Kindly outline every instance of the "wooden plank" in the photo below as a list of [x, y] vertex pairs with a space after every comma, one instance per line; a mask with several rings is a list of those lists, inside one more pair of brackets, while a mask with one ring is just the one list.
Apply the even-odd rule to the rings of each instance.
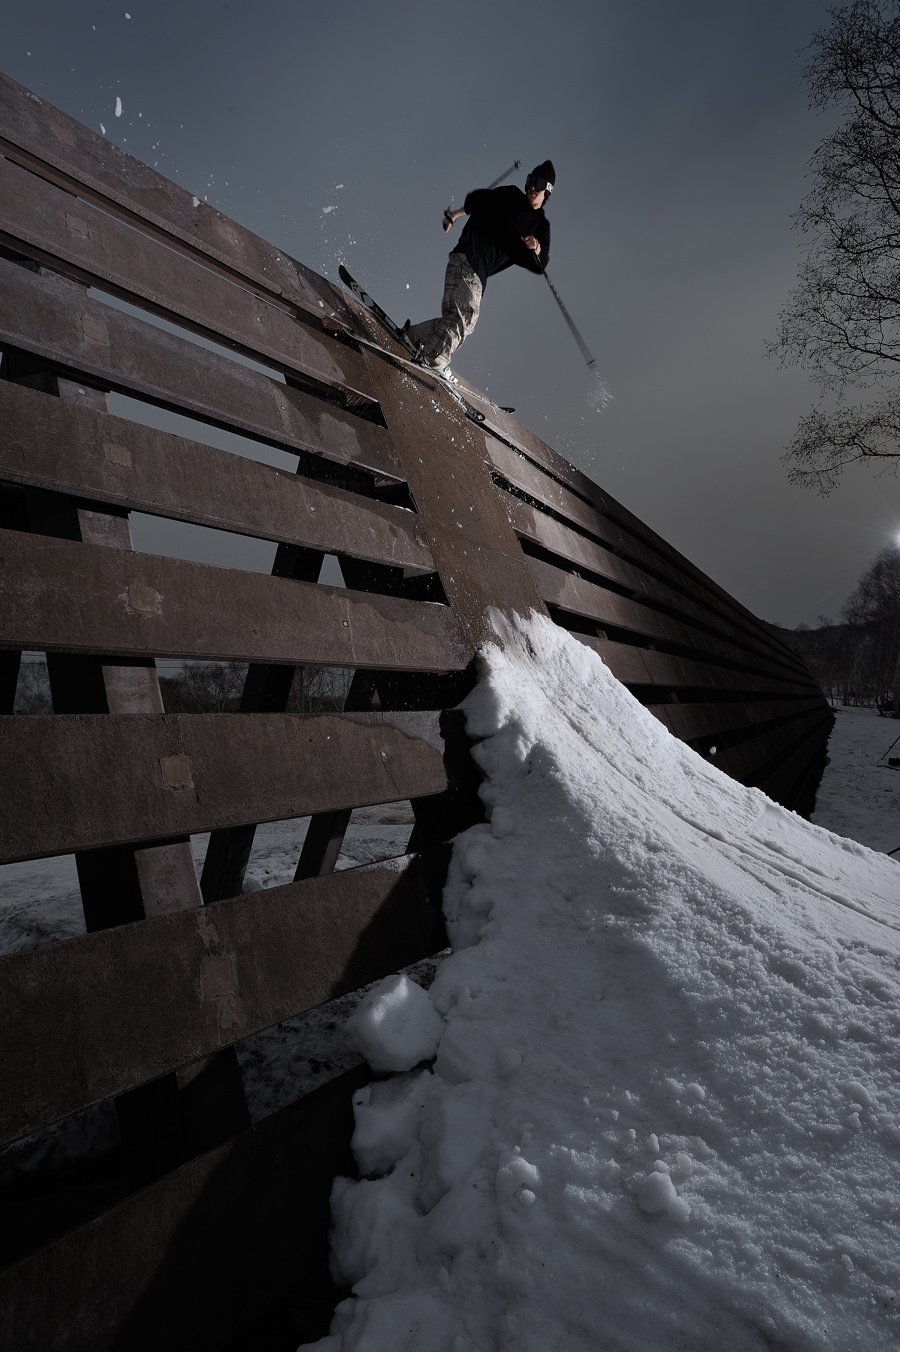
[[212, 714], [129, 717], [109, 715], [6, 716], [0, 719], [0, 781], [17, 786], [17, 794], [0, 821], [0, 863], [147, 840], [157, 841], [232, 826], [295, 818], [317, 812], [437, 794], [447, 787], [437, 713], [372, 713], [368, 714]]
[[443, 672], [463, 669], [471, 656], [457, 640], [453, 615], [446, 606], [335, 587], [11, 531], [0, 531], [0, 563], [5, 583], [0, 595], [0, 647], [27, 650], [226, 660]]
[[136, 394], [165, 407], [195, 415], [212, 424], [244, 433], [282, 449], [307, 451], [342, 464], [352, 463], [395, 478], [401, 477], [387, 430], [311, 395], [87, 297], [83, 288], [61, 276], [38, 275], [0, 258], [0, 341], [25, 349], [70, 372], [91, 377], [124, 394]]
[[719, 640], [693, 627], [629, 599], [606, 591], [601, 587], [535, 559], [529, 559], [531, 571], [537, 582], [544, 601], [581, 616], [640, 635], [648, 639], [691, 650], [699, 654], [710, 654], [769, 676], [797, 679], [793, 671], [785, 671], [777, 660], [771, 660], [738, 647], [725, 640]]
[[820, 698], [794, 701], [749, 701], [713, 703], [646, 704], [647, 709], [664, 724], [673, 735], [686, 742], [718, 736], [728, 733], [748, 731], [757, 727], [786, 719], [795, 719], [811, 712], [822, 712], [822, 702]]
[[[531, 479], [531, 494], [570, 516], [572, 521], [591, 531], [592, 540], [523, 501], [511, 497], [507, 514], [517, 534], [572, 562], [598, 572], [657, 599], [680, 612], [727, 629], [736, 641], [788, 661], [802, 676], [807, 674], [802, 662], [769, 629], [727, 595], [716, 590], [713, 583], [680, 556], [666, 559], [603, 516], [586, 514], [579, 501], [550, 485], [542, 494], [540, 484]], [[656, 576], [662, 568], [670, 581], [681, 585], [670, 585]], [[606, 541], [616, 551], [613, 555], [596, 540]], [[612, 571], [611, 557], [621, 572]]]
[[131, 303], [146, 306], [154, 313], [259, 360], [273, 362], [281, 371], [309, 377], [337, 388], [368, 394], [366, 368], [360, 353], [297, 320], [294, 315], [187, 258], [156, 239], [136, 232], [131, 226], [57, 188], [7, 160], [0, 160], [0, 242], [86, 284], [97, 285]]
[[[549, 475], [580, 496], [589, 504], [601, 510], [615, 502], [581, 471], [539, 438], [513, 416], [487, 401], [475, 399], [485, 418], [485, 429], [492, 434], [491, 440], [503, 442], [532, 461], [544, 477]], [[462, 392], [467, 392], [467, 382], [461, 381]], [[480, 392], [473, 387], [476, 397]]]
[[[0, 1141], [8, 1142], [90, 1105], [196, 1061], [268, 1027], [440, 950], [446, 943], [440, 904], [450, 847], [423, 856], [410, 856], [238, 897], [209, 906], [118, 927], [0, 959], [0, 979], [4, 992], [4, 1017], [0, 1024]], [[165, 992], [165, 1000], [144, 1000], [144, 991]]]
[[414, 513], [141, 424], [87, 409], [6, 381], [0, 383], [0, 478], [9, 482], [41, 488], [237, 533], [403, 568], [409, 574], [434, 572], [434, 564], [420, 519]]
[[331, 1187], [335, 1174], [351, 1172], [352, 1094], [366, 1082], [369, 1072], [359, 1067], [220, 1147], [187, 1163], [102, 1215], [0, 1274], [0, 1347], [22, 1352], [160, 1352], [219, 1352], [309, 1272], [327, 1261]]
[[657, 686], [675, 691], [689, 689], [724, 689], [749, 695], [769, 692], [780, 695], [818, 696], [820, 692], [810, 677], [805, 683], [750, 674], [717, 663], [712, 659], [708, 662], [697, 661], [663, 652], [625, 643], [620, 643], [585, 634], [573, 633], [573, 637], [596, 651], [617, 678], [626, 685], [641, 686]]
[[610, 579], [619, 586], [628, 588], [636, 600], [645, 600], [663, 604], [669, 612], [697, 624], [702, 628], [714, 628], [716, 636], [725, 636], [738, 645], [769, 658], [783, 655], [780, 645], [744, 625], [738, 616], [724, 608], [707, 604], [705, 599], [697, 600], [694, 593], [677, 590], [643, 568], [625, 560], [542, 512], [518, 501], [511, 518], [517, 533], [580, 568]]
[[153, 232], [173, 247], [228, 276], [237, 277], [264, 294], [317, 316], [324, 310], [345, 311], [340, 291], [273, 245], [265, 241], [87, 127], [5, 75], [0, 75], [0, 148], [3, 154], [147, 232]]
[[827, 746], [834, 718], [830, 718], [813, 730], [777, 768], [758, 782], [758, 786], [770, 797], [803, 815], [811, 814], [815, 806], [816, 795], [826, 758]]
[[[590, 531], [605, 543], [615, 548], [623, 547], [624, 539], [621, 531], [595, 507], [584, 501], [564, 486], [542, 472], [514, 450], [487, 434], [485, 439], [490, 462], [504, 479], [584, 529]], [[510, 519], [515, 522], [514, 507], [509, 509]]]
[[779, 772], [801, 745], [815, 740], [822, 730], [831, 724], [830, 712], [826, 706], [795, 721], [786, 728], [767, 733], [734, 747], [717, 749], [717, 753], [710, 762], [742, 782], [755, 785], [763, 775], [770, 777]]

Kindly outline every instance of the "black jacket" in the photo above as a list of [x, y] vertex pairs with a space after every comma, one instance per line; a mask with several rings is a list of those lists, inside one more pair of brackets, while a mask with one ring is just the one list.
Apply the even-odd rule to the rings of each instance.
[[[474, 190], [467, 195], [463, 206], [469, 217], [453, 253], [464, 253], [485, 288], [487, 278], [515, 264], [536, 273], [542, 273], [549, 259], [550, 226], [543, 209], [531, 209], [524, 191], [514, 186], [505, 186], [500, 188]], [[522, 236], [534, 235], [541, 244], [540, 259], [522, 243]]]

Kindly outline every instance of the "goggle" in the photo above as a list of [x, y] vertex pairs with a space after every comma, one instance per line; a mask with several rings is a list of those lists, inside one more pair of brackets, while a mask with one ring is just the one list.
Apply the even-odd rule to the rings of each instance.
[[549, 196], [553, 190], [553, 185], [546, 181], [540, 178], [534, 178], [529, 180], [531, 189], [537, 192], [544, 192]]

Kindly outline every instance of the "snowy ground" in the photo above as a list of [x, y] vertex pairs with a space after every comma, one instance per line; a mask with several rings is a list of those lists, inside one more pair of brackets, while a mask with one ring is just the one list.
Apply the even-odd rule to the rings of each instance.
[[353, 1290], [319, 1352], [592, 1352], [596, 1349], [828, 1352], [898, 1346], [900, 1141], [900, 864], [805, 821], [728, 779], [671, 737], [611, 676], [591, 651], [544, 619], [487, 655], [482, 683], [466, 703], [492, 819], [458, 839], [444, 901], [455, 952], [441, 964], [429, 995], [394, 977], [367, 995], [349, 1029], [375, 1066], [396, 1070], [358, 1095], [355, 1147], [363, 1179], [336, 1184], [334, 1266]]
[[888, 759], [900, 756], [900, 742], [889, 750], [900, 734], [900, 721], [882, 717], [872, 709], [838, 708], [828, 748], [829, 761], [819, 788], [813, 821], [831, 831], [851, 838], [875, 850], [886, 852], [900, 849], [900, 770], [888, 766]]

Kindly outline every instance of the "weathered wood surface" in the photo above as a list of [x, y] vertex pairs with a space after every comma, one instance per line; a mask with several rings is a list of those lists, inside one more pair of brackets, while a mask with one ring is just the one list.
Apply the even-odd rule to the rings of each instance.
[[166, 839], [232, 826], [293, 818], [338, 808], [368, 805], [439, 793], [447, 786], [437, 715], [425, 713], [377, 714], [211, 714], [134, 717], [106, 715], [6, 717], [0, 720], [0, 781], [18, 788], [0, 823], [0, 861], [5, 862], [126, 843]]
[[7, 382], [0, 382], [0, 479], [215, 528], [403, 568], [410, 574], [435, 571], [421, 519], [414, 513], [176, 435], [77, 405]]
[[444, 672], [464, 668], [469, 656], [456, 636], [454, 619], [448, 607], [273, 576], [0, 529], [0, 568], [6, 582], [0, 594], [0, 644], [11, 649], [247, 661]]
[[820, 778], [823, 743], [828, 736], [834, 721], [833, 712], [829, 711], [820, 724], [813, 724], [804, 737], [786, 754], [782, 751], [778, 764], [757, 781], [759, 788], [769, 796], [802, 815], [809, 815], [813, 812]]
[[362, 1067], [319, 1089], [216, 1150], [204, 1154], [133, 1195], [91, 1223], [77, 1229], [0, 1274], [0, 1348], [20, 1352], [218, 1352], [301, 1280], [311, 1262], [324, 1267], [330, 1218], [329, 1202], [334, 1174], [352, 1170], [349, 1142], [353, 1127], [351, 1094], [366, 1082], [369, 1072]]
[[673, 735], [687, 742], [755, 729], [757, 737], [772, 724], [782, 724], [786, 736], [796, 721], [813, 712], [820, 715], [822, 710], [821, 700], [812, 698], [798, 701], [748, 701], [732, 703], [712, 703], [650, 704], [646, 706]]
[[309, 326], [240, 285], [235, 284], [84, 201], [80, 201], [7, 160], [0, 160], [0, 241], [88, 285], [94, 285], [256, 359], [340, 389], [366, 394], [367, 375], [360, 353]]
[[434, 563], [419, 515], [285, 470], [113, 415], [72, 404], [7, 381], [0, 381], [0, 479], [105, 503], [273, 541], [395, 566], [411, 573], [434, 573]]
[[744, 783], [763, 786], [795, 753], [800, 746], [805, 748], [804, 755], [810, 755], [819, 738], [827, 736], [833, 720], [833, 714], [823, 703], [819, 709], [795, 720], [786, 727], [750, 738], [740, 745], [718, 748], [713, 762], [721, 769]]
[[312, 452], [342, 464], [349, 463], [397, 478], [401, 477], [385, 428], [196, 344], [85, 296], [84, 290], [68, 278], [40, 275], [0, 258], [0, 338], [74, 374], [79, 373], [121, 393], [134, 395], [259, 439], [269, 445]]
[[313, 320], [327, 308], [345, 312], [342, 294], [326, 280], [142, 162], [5, 75], [0, 75], [0, 147], [4, 155], [36, 171], [48, 179], [130, 222], [143, 231], [154, 230], [171, 248], [179, 248], [206, 266], [253, 284], [259, 292], [305, 310]]
[[[590, 539], [570, 526], [516, 498], [508, 497], [507, 508], [509, 519], [517, 533], [569, 561], [609, 576], [613, 580], [668, 600], [673, 607], [706, 617], [706, 622], [724, 626], [741, 641], [759, 647], [799, 670], [805, 670], [797, 656], [767, 626], [704, 578], [698, 579], [694, 567], [670, 550], [666, 556], [627, 530], [620, 529], [614, 520], [584, 507], [578, 499], [531, 469], [519, 456], [515, 458], [526, 470], [519, 478], [530, 483], [530, 494], [565, 515], [574, 524], [591, 533]], [[517, 470], [516, 463], [506, 464], [509, 475]]]
[[634, 599], [651, 601], [680, 616], [767, 657], [777, 654], [780, 660], [805, 673], [798, 658], [759, 623], [749, 623], [736, 606], [730, 607], [708, 599], [698, 600], [696, 585], [667, 568], [665, 581], [658, 575], [664, 565], [640, 545], [626, 558], [630, 548], [618, 531], [620, 553], [615, 553], [554, 519], [520, 501], [513, 501], [510, 519], [517, 533], [574, 566], [572, 571], [583, 569], [611, 582], [614, 590], [625, 589]]
[[338, 995], [350, 991], [440, 949], [446, 941], [440, 906], [441, 884], [449, 853], [444, 848], [428, 856], [410, 856], [265, 890], [188, 911], [125, 925], [0, 959], [5, 1014], [0, 1024], [0, 1141], [5, 1142], [198, 1059]]
[[659, 686], [665, 689], [682, 691], [720, 689], [751, 695], [767, 693], [785, 696], [821, 696], [811, 677], [802, 682], [799, 676], [793, 681], [751, 673], [716, 662], [713, 657], [706, 661], [681, 657], [673, 654], [631, 644], [616, 642], [577, 632], [573, 637], [596, 651], [617, 678], [627, 685], [648, 687]]
[[605, 625], [631, 632], [648, 639], [690, 650], [691, 654], [707, 654], [765, 675], [793, 679], [795, 671], [781, 663], [777, 651], [771, 659], [762, 654], [745, 649], [640, 603], [607, 591], [601, 587], [535, 559], [529, 559], [530, 570], [536, 579], [543, 599], [554, 606]]

